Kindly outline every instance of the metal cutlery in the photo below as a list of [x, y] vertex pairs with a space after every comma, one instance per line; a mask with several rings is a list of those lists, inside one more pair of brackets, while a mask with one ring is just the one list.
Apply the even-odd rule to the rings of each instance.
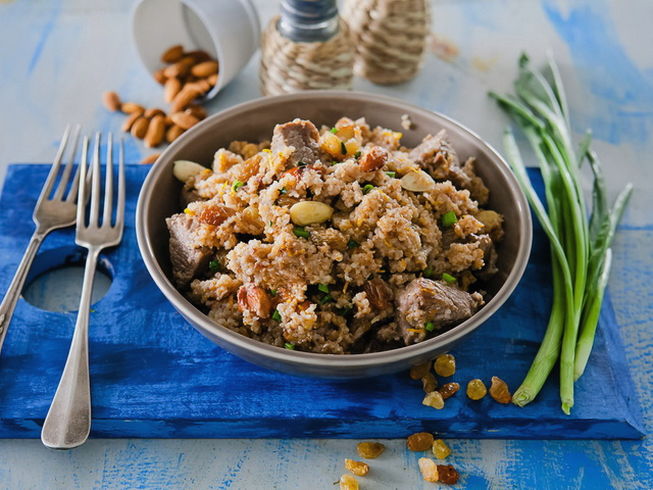
[[[80, 171], [79, 166], [70, 181], [80, 130], [78, 125], [73, 131], [67, 127], [61, 140], [60, 145], [47, 178], [42, 189], [33, 213], [33, 218], [36, 228], [20, 263], [0, 306], [0, 351], [4, 342], [11, 319], [25, 282], [31, 265], [42, 242], [51, 231], [73, 225], [76, 219], [79, 176]], [[55, 190], [54, 186], [60, 171], [61, 163], [68, 148], [70, 148], [70, 157], [62, 172]], [[72, 145], [68, 144], [72, 137]]]
[[[117, 204], [115, 211], [115, 220], [112, 225], [112, 216], [114, 212], [113, 199], [113, 145], [112, 134], [108, 135], [104, 193], [104, 204], [101, 223], [99, 219], [101, 194], [100, 183], [100, 147], [101, 135], [96, 133], [92, 161], [90, 199], [90, 212], [87, 224], [85, 206], [78, 206], [77, 211], [76, 243], [88, 249], [80, 305], [72, 341], [62, 376], [44, 423], [41, 434], [42, 443], [50, 448], [67, 449], [82, 445], [89, 436], [91, 421], [91, 408], [88, 351], [88, 337], [89, 315], [93, 282], [98, 256], [101, 250], [107, 247], [118, 245], [122, 237], [124, 225], [125, 191], [124, 162], [124, 146], [120, 141], [119, 158]], [[89, 185], [86, 177], [89, 140], [85, 136], [82, 148], [82, 157], [79, 165], [81, 169], [78, 202], [85, 202], [89, 195]]]

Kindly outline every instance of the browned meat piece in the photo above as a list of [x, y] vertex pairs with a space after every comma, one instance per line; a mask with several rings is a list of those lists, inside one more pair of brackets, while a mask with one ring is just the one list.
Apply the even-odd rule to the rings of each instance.
[[423, 278], [418, 278], [410, 282], [403, 291], [399, 293], [396, 299], [399, 323], [404, 341], [407, 345], [419, 342], [425, 339], [427, 333], [425, 326], [427, 322], [431, 322], [436, 330], [452, 324], [460, 322], [472, 316], [483, 303], [481, 295], [477, 293], [470, 294], [446, 283], [441, 281], [435, 281]]
[[483, 259], [485, 264], [481, 270], [475, 275], [483, 280], [487, 280], [498, 271], [496, 264], [498, 257], [493, 241], [488, 234], [478, 235], [473, 234], [469, 237], [478, 242], [481, 249], [484, 253]]
[[170, 234], [170, 239], [169, 246], [173, 277], [179, 288], [186, 288], [191, 281], [195, 277], [208, 266], [211, 254], [211, 250], [207, 247], [200, 247], [196, 246], [193, 233], [196, 228], [200, 226], [196, 218], [183, 213], [179, 213], [166, 219], [166, 223]]
[[292, 164], [297, 164], [298, 162], [313, 163], [320, 158], [319, 143], [319, 132], [313, 123], [307, 120], [295, 119], [293, 121], [275, 126], [271, 143], [271, 149], [274, 153], [290, 146], [296, 148], [288, 160]]
[[382, 168], [386, 164], [388, 157], [388, 152], [383, 148], [379, 146], [374, 146], [362, 156], [359, 162], [359, 165], [362, 170], [366, 172], [373, 171]]
[[408, 156], [421, 166], [436, 179], [443, 180], [449, 180], [455, 185], [469, 190], [473, 198], [477, 200], [482, 204], [488, 201], [489, 192], [481, 180], [475, 175], [473, 159], [468, 160], [462, 167], [455, 151], [447, 139], [446, 131], [442, 130], [435, 135], [427, 135], [419, 145], [410, 151]]

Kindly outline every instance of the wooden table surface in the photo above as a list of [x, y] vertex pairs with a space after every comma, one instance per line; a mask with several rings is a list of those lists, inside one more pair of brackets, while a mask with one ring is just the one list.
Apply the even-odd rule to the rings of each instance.
[[[559, 62], [568, 91], [574, 131], [593, 130], [613, 194], [629, 180], [635, 183], [635, 193], [616, 240], [614, 264], [610, 288], [649, 434], [653, 426], [651, 392], [653, 377], [653, 217], [653, 140], [653, 29], [653, 3], [648, 0], [613, 1], [601, 0], [437, 0], [433, 2], [433, 27], [439, 38], [417, 79], [397, 87], [378, 87], [357, 79], [355, 89], [391, 95], [447, 114], [470, 126], [497, 147], [506, 121], [486, 95], [488, 89], [507, 90], [515, 74], [516, 59], [523, 49], [540, 61], [549, 48]], [[101, 93], [110, 88], [133, 100], [152, 106], [162, 104], [161, 91], [140, 65], [131, 42], [130, 13], [132, 0], [0, 0], [0, 180], [8, 162], [50, 162], [64, 125], [79, 121], [88, 130], [119, 130], [121, 118], [107, 112], [100, 104]], [[355, 440], [92, 440], [74, 451], [54, 452], [31, 440], [0, 440], [0, 488], [230, 488], [329, 489], [343, 472], [342, 459], [352, 453]], [[462, 472], [461, 486], [472, 488], [653, 488], [653, 446], [648, 438], [638, 442], [453, 440], [451, 462]], [[405, 451], [403, 440], [386, 441], [389, 451], [375, 463], [362, 488], [433, 488], [421, 480], [416, 463], [418, 455]], [[260, 95], [257, 74], [258, 56], [208, 107], [211, 113]], [[276, 2], [256, 0], [264, 23], [278, 10]], [[129, 161], [137, 161], [147, 152], [139, 142], [127, 140]]]

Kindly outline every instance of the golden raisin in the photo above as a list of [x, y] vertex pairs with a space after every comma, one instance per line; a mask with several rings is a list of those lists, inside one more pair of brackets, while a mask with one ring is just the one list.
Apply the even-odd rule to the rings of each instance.
[[339, 481], [339, 486], [340, 490], [358, 490], [359, 486], [358, 481], [351, 475], [347, 474], [343, 474]]
[[366, 463], [357, 461], [350, 459], [345, 459], [344, 467], [355, 475], [360, 476], [365, 476], [369, 471], [369, 465]]
[[511, 402], [512, 398], [507, 385], [504, 381], [497, 377], [493, 375], [491, 385], [489, 392], [490, 396], [496, 401], [503, 404], [507, 404]]
[[375, 310], [382, 310], [388, 308], [391, 304], [393, 294], [391, 290], [384, 280], [377, 277], [366, 283], [363, 288], [370, 304]]
[[362, 442], [357, 444], [356, 448], [359, 455], [364, 458], [369, 459], [374, 459], [381, 455], [384, 451], [385, 447], [382, 443], [376, 442]]
[[421, 379], [422, 383], [424, 392], [428, 394], [436, 390], [438, 384], [436, 379], [434, 375], [432, 373], [428, 373]]
[[450, 455], [451, 451], [448, 445], [441, 439], [436, 439], [433, 443], [432, 447], [432, 451], [434, 456], [439, 459], [445, 459]]
[[437, 465], [432, 459], [428, 458], [420, 458], [418, 461], [419, 468], [421, 473], [424, 480], [430, 482], [439, 482], [439, 477]]
[[437, 391], [432, 391], [434, 392], [427, 393], [422, 402], [422, 404], [428, 406], [432, 407], [436, 409], [440, 409], [444, 408], [444, 401], [442, 395]]
[[431, 448], [434, 440], [433, 434], [422, 432], [413, 434], [407, 438], [407, 446], [409, 450], [414, 451], [425, 451]]
[[221, 225], [224, 221], [234, 214], [233, 210], [224, 206], [218, 205], [206, 205], [202, 210], [199, 216], [199, 220], [204, 223], [210, 225], [217, 226]]
[[468, 397], [473, 400], [479, 400], [483, 398], [487, 394], [487, 390], [482, 380], [478, 379], [473, 379], [468, 382], [466, 392]]
[[238, 305], [241, 311], [249, 311], [260, 318], [269, 318], [272, 308], [272, 303], [266, 291], [262, 288], [257, 286], [252, 283], [248, 283], [240, 287], [237, 293], [237, 297]]
[[450, 382], [452, 383], [447, 383], [442, 386], [438, 389], [442, 396], [445, 400], [453, 396], [460, 388], [459, 383], [455, 382]]
[[437, 465], [438, 474], [439, 482], [444, 484], [453, 485], [457, 483], [459, 479], [459, 474], [457, 470], [451, 465]]
[[429, 372], [431, 365], [431, 361], [425, 363], [417, 365], [411, 367], [410, 372], [410, 377], [414, 380], [418, 380], [424, 377]]
[[444, 354], [437, 357], [435, 361], [435, 371], [439, 376], [446, 377], [452, 376], [455, 372], [456, 368], [454, 355], [449, 354]]

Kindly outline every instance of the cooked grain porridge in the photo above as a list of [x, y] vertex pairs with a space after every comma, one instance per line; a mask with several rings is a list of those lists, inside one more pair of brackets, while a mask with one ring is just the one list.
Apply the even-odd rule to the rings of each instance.
[[216, 151], [211, 170], [181, 161], [175, 174], [185, 182], [181, 195], [181, 212], [167, 219], [173, 277], [178, 288], [216, 323], [251, 338], [282, 348], [333, 354], [374, 352], [418, 343], [472, 316], [485, 303], [484, 283], [497, 272], [495, 244], [502, 239], [502, 215], [485, 208], [490, 193], [481, 178], [475, 174], [473, 157], [461, 161], [443, 131], [426, 137], [416, 148], [401, 147], [399, 132], [343, 117], [332, 126], [319, 129], [310, 121], [298, 119], [275, 126], [271, 142], [253, 143], [238, 140]]

